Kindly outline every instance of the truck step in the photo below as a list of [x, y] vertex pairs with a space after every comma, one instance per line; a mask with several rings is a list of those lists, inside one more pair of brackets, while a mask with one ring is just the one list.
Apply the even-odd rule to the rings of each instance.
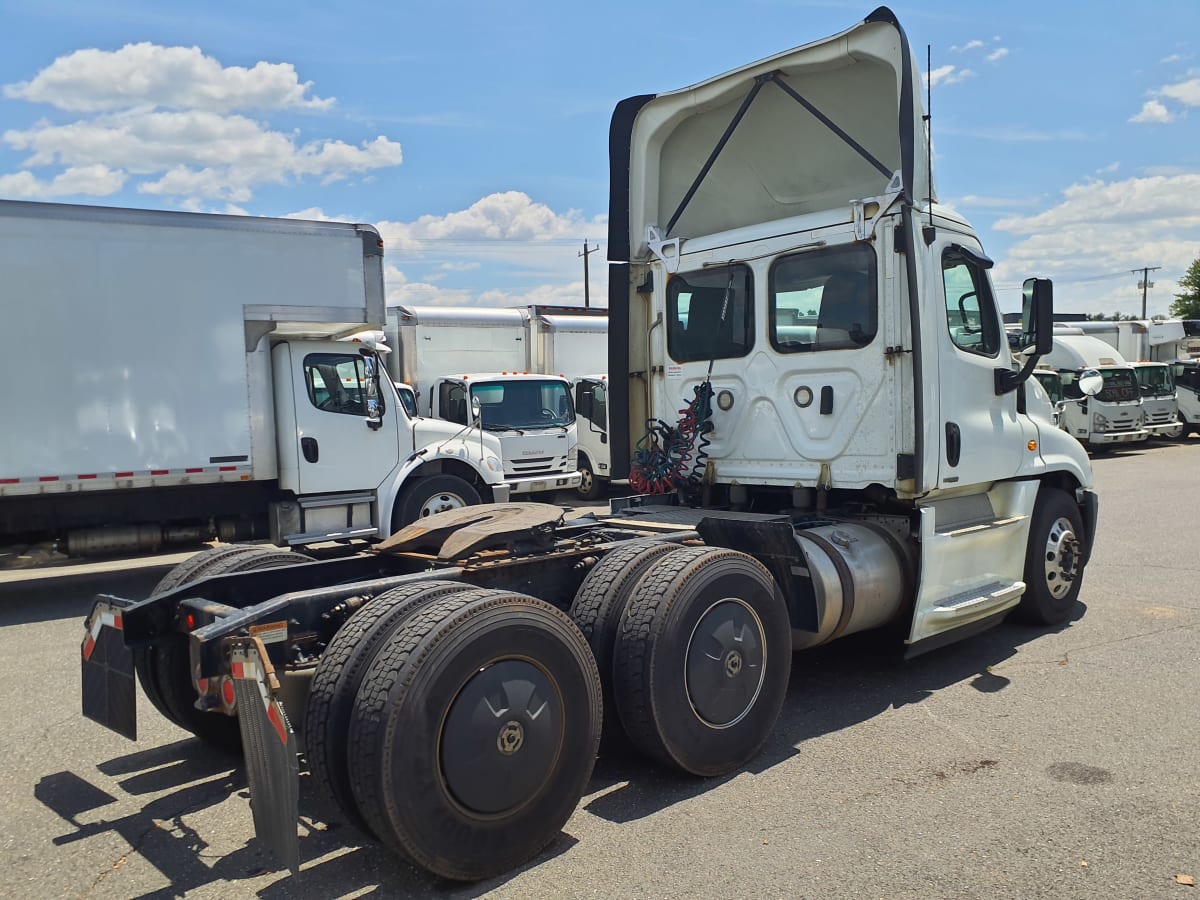
[[938, 605], [929, 611], [928, 618], [931, 622], [944, 623], [956, 620], [965, 622], [972, 621], [998, 611], [1007, 605], [1015, 603], [1024, 593], [1026, 586], [1022, 580], [1013, 582], [992, 582], [946, 598]]

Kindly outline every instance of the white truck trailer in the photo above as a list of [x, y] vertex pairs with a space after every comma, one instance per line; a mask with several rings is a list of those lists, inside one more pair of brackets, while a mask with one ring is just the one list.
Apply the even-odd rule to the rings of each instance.
[[[543, 374], [534, 367], [529, 315], [522, 309], [493, 309], [470, 307], [416, 307], [394, 306], [388, 308], [385, 335], [393, 351], [385, 358], [394, 378], [413, 387], [420, 413], [458, 424], [469, 430], [479, 427], [500, 439], [505, 482], [512, 496], [578, 487], [580, 480], [577, 464], [577, 427], [569, 380], [556, 374]], [[472, 412], [478, 402], [479, 420]]]
[[5, 390], [0, 438], [0, 542], [54, 538], [73, 555], [153, 548], [179, 541], [266, 539], [291, 546], [336, 539], [387, 537], [394, 529], [436, 509], [507, 497], [500, 471], [499, 446], [462, 441], [446, 423], [407, 416], [371, 349], [335, 339], [383, 321], [382, 242], [371, 226], [5, 201], [0, 203], [0, 268], [6, 297], [0, 342]]
[[[1065, 403], [1062, 410], [1061, 423], [1065, 430], [1090, 448], [1098, 448], [1145, 441], [1151, 434], [1147, 427], [1145, 408], [1136, 372], [1112, 345], [1094, 336], [1082, 334], [1076, 329], [1059, 327], [1054, 330], [1052, 350], [1043, 357], [1040, 364], [1046, 368], [1052, 368], [1062, 374]], [[1082, 373], [1090, 370], [1099, 371], [1104, 380], [1104, 388], [1095, 397], [1084, 397], [1078, 386], [1078, 380]], [[1169, 422], [1157, 427], [1161, 430], [1172, 427]]]
[[[792, 652], [870, 628], [889, 628], [910, 655], [967, 637], [1015, 613], [1028, 622], [1060, 626], [1072, 620], [1096, 530], [1098, 506], [1086, 451], [1050, 421], [1048, 403], [1028, 404], [1027, 378], [1052, 339], [1051, 284], [1030, 278], [1024, 293], [1023, 367], [1007, 346], [984, 253], [969, 224], [931, 202], [918, 61], [892, 12], [881, 8], [845, 32], [676, 92], [636, 96], [617, 105], [610, 128], [610, 404], [613, 463], [664, 494], [616, 504], [613, 513], [567, 520], [543, 503], [452, 510], [353, 556], [272, 569], [239, 547], [184, 562], [148, 600], [99, 597], [88, 621], [83, 651], [85, 714], [127, 735], [135, 730], [132, 653], [196, 661], [193, 669], [160, 666], [142, 677], [160, 695], [204, 710], [183, 722], [207, 740], [240, 728], [257, 832], [293, 870], [298, 867], [296, 733], [302, 734], [313, 782], [335, 799], [344, 817], [429, 871], [460, 880], [490, 877], [523, 863], [556, 837], [586, 788], [603, 727], [623, 731], [635, 749], [667, 766], [706, 778], [737, 771], [771, 736], [791, 675]], [[811, 309], [817, 324], [802, 338], [795, 321]], [[1094, 374], [1080, 379], [1085, 394], [1103, 384]]]

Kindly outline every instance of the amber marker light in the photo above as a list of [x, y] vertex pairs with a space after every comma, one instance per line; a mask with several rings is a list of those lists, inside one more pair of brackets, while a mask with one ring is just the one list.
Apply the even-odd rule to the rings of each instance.
[[1029, 440], [1027, 443], [1027, 447], [1029, 451], [1036, 451], [1038, 446], [1036, 440]]

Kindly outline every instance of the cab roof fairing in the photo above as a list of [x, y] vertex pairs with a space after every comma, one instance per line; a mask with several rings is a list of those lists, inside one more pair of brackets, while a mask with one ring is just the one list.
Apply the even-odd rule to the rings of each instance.
[[892, 12], [881, 6], [861, 22], [834, 36], [790, 50], [672, 93], [631, 97], [617, 105], [610, 127], [610, 207], [608, 253], [610, 261], [623, 262], [647, 257], [647, 226], [655, 226], [665, 239], [694, 237], [796, 216], [886, 194], [893, 172], [901, 175], [903, 202], [914, 205], [936, 198], [927, 165], [928, 144], [919, 91], [920, 73], [904, 32]]

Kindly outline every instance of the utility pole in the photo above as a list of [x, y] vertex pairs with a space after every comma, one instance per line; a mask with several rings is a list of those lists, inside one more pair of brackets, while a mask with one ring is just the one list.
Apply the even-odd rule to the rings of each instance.
[[1148, 273], [1162, 268], [1157, 266], [1155, 267], [1144, 267], [1140, 269], [1131, 270], [1132, 274], [1142, 273], [1142, 281], [1137, 285], [1142, 291], [1142, 300], [1141, 317], [1144, 321], [1147, 317], [1147, 288], [1153, 287], [1153, 283], [1148, 281]]
[[583, 257], [585, 290], [585, 308], [590, 308], [589, 270], [588, 261], [589, 254], [595, 252], [599, 249], [598, 245], [589, 249], [586, 239], [583, 244], [583, 251], [576, 256]]

